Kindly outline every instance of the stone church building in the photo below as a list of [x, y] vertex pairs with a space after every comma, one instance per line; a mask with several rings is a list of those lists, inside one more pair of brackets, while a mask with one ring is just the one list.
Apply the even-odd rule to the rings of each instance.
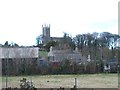
[[50, 32], [50, 24], [48, 25], [44, 24], [46, 25], [42, 25], [42, 33], [43, 37], [42, 42], [44, 45], [50, 41], [59, 41], [63, 39], [62, 37], [51, 37]]

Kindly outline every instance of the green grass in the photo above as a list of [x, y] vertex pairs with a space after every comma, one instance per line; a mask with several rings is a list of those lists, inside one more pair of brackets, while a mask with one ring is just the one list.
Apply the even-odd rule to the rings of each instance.
[[[15, 87], [17, 86], [18, 88], [20, 83], [19, 81], [24, 77], [26, 77], [29, 80], [31, 80], [31, 76], [35, 87], [40, 88], [57, 88], [62, 87], [69, 88], [73, 87], [74, 83], [74, 79], [77, 78], [77, 87], [82, 88], [109, 88], [107, 87], [112, 88], [117, 88], [118, 86], [118, 75], [116, 74], [81, 74], [77, 75], [41, 75], [27, 76], [28, 77], [24, 76], [9, 77], [8, 80], [8, 86]], [[3, 77], [3, 87], [5, 84], [5, 77]]]
[[42, 56], [43, 58], [48, 56], [48, 52], [46, 51], [40, 51], [39, 53], [41, 58]]

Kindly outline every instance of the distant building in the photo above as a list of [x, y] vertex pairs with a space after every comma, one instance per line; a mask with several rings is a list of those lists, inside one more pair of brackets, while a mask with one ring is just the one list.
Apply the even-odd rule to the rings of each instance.
[[[109, 72], [117, 72], [118, 70], [118, 60], [110, 60], [106, 62], [105, 61], [105, 66], [103, 66], [109, 69]], [[105, 69], [105, 68], [104, 67], [104, 69]]]
[[64, 38], [60, 37], [51, 37], [50, 32], [50, 24], [48, 25], [44, 24], [46, 25], [42, 25], [42, 29], [43, 37], [42, 42], [44, 45], [50, 41], [60, 41]]
[[12, 71], [8, 73], [11, 74], [13, 74], [13, 71], [16, 75], [21, 71], [19, 70], [24, 70], [25, 73], [26, 68], [25, 70], [25, 66], [35, 63], [37, 64], [37, 63], [39, 56], [39, 48], [35, 47], [13, 47], [15, 48], [11, 47], [0, 47], [0, 69], [3, 69], [1, 73], [4, 75], [4, 74], [8, 71], [4, 69], [9, 68], [10, 71]]
[[52, 46], [50, 49], [50, 52], [48, 54], [48, 58], [50, 62], [61, 62], [65, 60], [70, 60], [71, 62], [82, 63], [86, 63], [88, 59], [80, 54], [77, 50], [77, 48], [75, 51], [69, 50], [53, 50]]
[[22, 59], [29, 58], [38, 58], [39, 56], [39, 51], [38, 53], [39, 49], [38, 47], [13, 47], [15, 48], [11, 47], [0, 47], [0, 59], [20, 59], [24, 58]]

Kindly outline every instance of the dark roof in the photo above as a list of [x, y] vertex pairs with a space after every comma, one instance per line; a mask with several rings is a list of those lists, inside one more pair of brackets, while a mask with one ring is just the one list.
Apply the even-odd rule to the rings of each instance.
[[63, 40], [63, 37], [51, 37], [51, 38], [53, 41], [56, 40], [58, 41]]

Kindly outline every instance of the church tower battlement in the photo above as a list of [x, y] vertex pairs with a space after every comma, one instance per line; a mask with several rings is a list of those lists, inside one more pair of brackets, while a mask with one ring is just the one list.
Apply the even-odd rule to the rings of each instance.
[[49, 25], [43, 24], [45, 25], [42, 25], [43, 38], [43, 44], [45, 44], [51, 40], [50, 31], [50, 23]]

